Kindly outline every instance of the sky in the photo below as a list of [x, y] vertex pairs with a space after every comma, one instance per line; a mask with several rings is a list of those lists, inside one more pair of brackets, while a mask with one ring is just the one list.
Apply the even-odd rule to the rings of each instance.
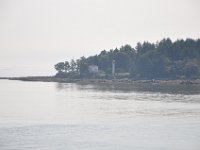
[[58, 62], [72, 59], [76, 59], [82, 56], [88, 56], [96, 54], [105, 49], [107, 50], [121, 47], [122, 45], [129, 44], [134, 47], [136, 43], [145, 41], [156, 42], [164, 38], [170, 37], [173, 40], [191, 38], [195, 39], [200, 38], [200, 0], [16, 0], [0, 0], [0, 76], [54, 75], [54, 65]]

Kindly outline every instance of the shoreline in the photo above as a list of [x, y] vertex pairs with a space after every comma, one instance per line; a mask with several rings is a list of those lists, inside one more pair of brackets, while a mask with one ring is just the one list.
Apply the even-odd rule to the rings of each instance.
[[141, 80], [127, 79], [129, 78], [123, 79], [75, 79], [63, 78], [59, 78], [52, 76], [29, 76], [27, 77], [0, 77], [0, 79], [15, 80], [25, 81], [42, 82], [50, 82], [67, 83], [80, 83], [84, 84], [95, 83], [110, 83], [108, 84], [117, 83], [133, 84], [136, 83], [144, 83], [161, 84], [200, 84], [200, 79], [192, 79], [194, 80], [188, 79], [183, 79], [169, 80], [165, 79], [167, 80]]

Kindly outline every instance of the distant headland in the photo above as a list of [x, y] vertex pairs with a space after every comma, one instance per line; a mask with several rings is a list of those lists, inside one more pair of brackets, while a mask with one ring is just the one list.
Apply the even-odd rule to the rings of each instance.
[[64, 78], [60, 78], [53, 76], [32, 76], [34, 77], [28, 76], [30, 77], [18, 77], [4, 78], [0, 78], [1, 79], [16, 80], [25, 81], [42, 82], [49, 82], [66, 83], [71, 83], [88, 84], [102, 83], [107, 84], [113, 84], [117, 83], [124, 84], [132, 84], [137, 83], [141, 84], [145, 83], [156, 84], [200, 84], [200, 79], [184, 80], [177, 79], [175, 80], [154, 80], [156, 79], [148, 80], [137, 80], [125, 78], [123, 79], [76, 79]]
[[166, 38], [156, 43], [144, 42], [142, 43], [138, 42], [136, 46], [132, 47], [129, 45], [125, 45], [118, 48], [107, 50], [103, 50], [98, 54], [91, 56], [87, 57], [87, 58], [83, 56], [76, 60], [72, 59], [59, 62], [54, 66], [57, 72], [55, 76], [47, 77], [30, 77], [8, 78], [14, 80], [33, 81], [56, 82], [103, 82], [110, 83], [114, 82], [133, 83], [137, 82], [142, 83], [187, 83], [200, 84], [200, 39], [193, 40], [189, 38], [185, 40], [181, 39], [172, 42], [170, 38]]
[[183, 80], [192, 79], [200, 79], [200, 39], [195, 40], [189, 38], [185, 40], [181, 39], [173, 42], [168, 38], [160, 41], [156, 43], [145, 42], [141, 43], [137, 43], [136, 47], [132, 47], [129, 45], [125, 45], [118, 48], [107, 50], [102, 51], [98, 54], [93, 56], [85, 57], [84, 56], [76, 60], [72, 59], [69, 61], [66, 60], [55, 65], [55, 68], [57, 71], [56, 77], [62, 78], [79, 79], [85, 79], [83, 78], [92, 79], [123, 79], [125, 78], [139, 80], [150, 80], [154, 79], [165, 80], [172, 80], [179, 79]]

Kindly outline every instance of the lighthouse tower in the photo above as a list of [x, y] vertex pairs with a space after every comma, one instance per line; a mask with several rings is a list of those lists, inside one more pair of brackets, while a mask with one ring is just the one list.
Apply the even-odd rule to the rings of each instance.
[[113, 60], [112, 63], [112, 74], [114, 78], [115, 75], [115, 60]]

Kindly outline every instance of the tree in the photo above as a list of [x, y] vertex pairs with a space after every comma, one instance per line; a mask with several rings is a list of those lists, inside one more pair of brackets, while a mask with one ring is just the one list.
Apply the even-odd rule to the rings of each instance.
[[76, 60], [77, 67], [77, 71], [78, 71], [81, 77], [82, 77], [88, 74], [88, 67], [87, 60], [83, 55], [81, 58]]
[[170, 38], [166, 38], [168, 39], [164, 39], [159, 42], [157, 46], [157, 50], [159, 51], [164, 55], [168, 57], [173, 57], [170, 55], [174, 53], [173, 52], [172, 45], [173, 47], [172, 42]]
[[68, 61], [65, 61], [64, 67], [65, 73], [66, 73], [70, 71], [70, 65]]
[[126, 71], [129, 71], [130, 63], [130, 59], [129, 55], [124, 52], [118, 52], [116, 55], [115, 59], [116, 63], [116, 68]]
[[77, 65], [75, 60], [73, 59], [71, 59], [70, 64], [70, 68], [71, 72], [73, 72], [77, 70]]
[[122, 52], [129, 56], [130, 60], [131, 58], [133, 62], [136, 56], [136, 50], [129, 45], [128, 44], [124, 46], [123, 45], [120, 49], [120, 52]]
[[83, 61], [80, 65], [80, 74], [82, 77], [87, 75], [88, 73], [88, 64], [84, 62]]
[[64, 62], [60, 62], [58, 63], [53, 67], [59, 72], [61, 72], [65, 70], [65, 63]]
[[91, 56], [87, 58], [87, 63], [91, 65], [98, 65], [98, 56], [96, 54], [95, 56]]
[[100, 69], [105, 71], [106, 69], [110, 67], [111, 69], [112, 62], [111, 64], [112, 60], [110, 60], [108, 55], [100, 55], [98, 59], [99, 61], [98, 60], [99, 64], [99, 67]]
[[167, 69], [170, 63], [167, 57], [161, 54], [157, 51], [150, 51], [144, 54], [139, 57], [138, 58], [136, 64], [136, 70], [140, 77], [147, 78], [151, 78], [149, 79], [156, 78], [163, 78], [167, 76]]
[[155, 50], [155, 44], [154, 44], [147, 42], [143, 42], [143, 44], [139, 43], [137, 43], [136, 49], [138, 54], [141, 55], [139, 54], [143, 54], [149, 51], [154, 50]]
[[187, 62], [185, 65], [184, 69], [184, 73], [187, 79], [188, 78], [198, 78], [199, 76], [199, 74], [200, 70], [199, 72], [199, 67], [197, 63], [194, 61], [189, 61], [191, 62]]

